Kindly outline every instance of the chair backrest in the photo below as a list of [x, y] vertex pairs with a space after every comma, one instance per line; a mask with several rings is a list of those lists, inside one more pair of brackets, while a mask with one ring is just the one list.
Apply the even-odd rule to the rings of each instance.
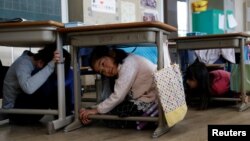
[[227, 65], [223, 64], [206, 64], [206, 66], [209, 72], [215, 70], [222, 69], [220, 70], [225, 70], [225, 66]]

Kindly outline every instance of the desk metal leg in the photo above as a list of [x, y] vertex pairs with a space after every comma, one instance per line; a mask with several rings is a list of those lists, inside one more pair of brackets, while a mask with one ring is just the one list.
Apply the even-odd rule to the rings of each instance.
[[170, 130], [172, 128], [169, 128], [166, 122], [165, 118], [163, 114], [162, 108], [163, 107], [159, 106], [159, 112], [160, 110], [158, 120], [158, 126], [155, 130], [152, 135], [153, 138], [156, 138], [164, 134]]
[[69, 125], [66, 127], [64, 129], [65, 132], [68, 132], [79, 128], [83, 126], [82, 125], [79, 119], [79, 114], [78, 112], [81, 107], [81, 99], [80, 90], [81, 92], [80, 87], [80, 71], [77, 60], [78, 60], [78, 49], [77, 49], [74, 47], [72, 47], [73, 54], [72, 52], [73, 59], [73, 63], [74, 79], [74, 91], [75, 103], [74, 107], [75, 111], [74, 116], [74, 122]]
[[[158, 106], [159, 110], [158, 125], [158, 126], [154, 132], [152, 136], [154, 138], [158, 137], [162, 135], [168, 131], [169, 131], [170, 128], [168, 126], [165, 120], [164, 114], [163, 113], [162, 106], [159, 104], [158, 103], [159, 107]], [[163, 40], [164, 40], [163, 36], [163, 32], [161, 31], [160, 30], [157, 34], [156, 40], [157, 39], [156, 43], [158, 50], [158, 70], [162, 69], [164, 66], [164, 54], [170, 54], [168, 53], [164, 53], [163, 44]], [[158, 98], [158, 102], [160, 103], [160, 101]]]
[[[60, 119], [65, 119], [66, 113], [65, 106], [66, 108], [65, 103], [65, 87], [64, 87], [65, 85], [64, 64], [60, 63], [61, 64], [57, 64], [57, 75], [58, 91], [58, 115]], [[62, 47], [62, 40], [59, 33], [57, 35], [57, 50], [61, 53], [59, 54], [63, 54]], [[63, 62], [63, 56], [60, 57], [60, 62]]]
[[64, 132], [68, 132], [78, 129], [82, 127], [82, 124], [80, 120], [75, 118], [74, 117], [74, 121], [66, 127], [64, 128]]
[[47, 126], [48, 134], [52, 134], [56, 132], [56, 130], [61, 128], [69, 124], [73, 121], [73, 115], [69, 116], [65, 117], [67, 118], [60, 119], [60, 118], [58, 119], [47, 123]]
[[243, 111], [247, 110], [250, 106], [248, 100], [248, 96], [246, 94], [245, 83], [245, 79], [244, 79], [246, 75], [244, 74], [246, 74], [245, 69], [245, 63], [244, 52], [244, 48], [246, 40], [247, 39], [240, 38], [239, 40], [240, 46], [239, 44], [240, 48], [241, 56], [241, 61], [240, 59], [241, 63], [240, 65], [241, 67], [241, 99], [242, 101], [240, 106], [239, 109], [240, 112]]
[[[246, 110], [250, 107], [249, 103], [243, 102], [242, 102], [239, 108], [239, 112], [245, 111]], [[245, 98], [242, 98], [242, 100], [245, 100]]]
[[[48, 134], [51, 134], [55, 132], [56, 130], [66, 126], [67, 125], [72, 122], [73, 116], [70, 116], [66, 117], [66, 113], [65, 94], [65, 83], [64, 68], [64, 64], [57, 64], [57, 75], [58, 81], [57, 79], [58, 85], [58, 119], [50, 122], [47, 124]], [[63, 54], [62, 47], [62, 39], [60, 34], [58, 32], [57, 35], [57, 50], [61, 53], [59, 54]], [[63, 62], [63, 56], [61, 56], [60, 61]]]

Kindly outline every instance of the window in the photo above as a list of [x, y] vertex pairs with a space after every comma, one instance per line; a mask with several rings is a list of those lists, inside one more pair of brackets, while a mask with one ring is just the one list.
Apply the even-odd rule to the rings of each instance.
[[183, 1], [177, 1], [177, 16], [178, 32], [178, 36], [186, 36], [186, 34], [188, 30], [188, 19], [187, 17], [188, 15], [187, 2]]

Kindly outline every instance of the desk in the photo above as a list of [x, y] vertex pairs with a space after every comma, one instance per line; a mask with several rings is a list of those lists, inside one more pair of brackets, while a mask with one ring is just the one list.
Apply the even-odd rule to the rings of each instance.
[[[47, 44], [57, 43], [57, 49], [62, 53], [62, 41], [61, 36], [57, 33], [57, 28], [65, 26], [61, 23], [53, 21], [26, 21], [24, 22], [2, 23], [0, 23], [0, 45], [6, 46], [23, 47], [41, 47]], [[48, 132], [49, 134], [53, 133], [57, 129], [64, 127], [72, 121], [73, 117], [66, 117], [65, 106], [65, 98], [64, 66], [63, 64], [57, 64], [58, 86], [58, 110], [54, 110], [22, 109], [0, 109], [0, 113], [19, 114], [45, 114], [58, 115], [58, 119], [48, 123]]]
[[[206, 49], [225, 48], [231, 48], [240, 49], [241, 58], [240, 62], [241, 66], [241, 78], [244, 78], [246, 72], [245, 71], [244, 67], [246, 66], [242, 65], [245, 63], [244, 58], [244, 46], [246, 42], [246, 40], [250, 35], [243, 33], [228, 33], [228, 34], [208, 35], [200, 36], [184, 37], [180, 37], [173, 39], [176, 42], [177, 50], [192, 49], [196, 49], [194, 50], [201, 49]], [[242, 98], [241, 99], [242, 103], [239, 109], [239, 111], [243, 111], [247, 109], [249, 105], [247, 101], [245, 101], [247, 97], [246, 94], [244, 79], [242, 79], [241, 82], [241, 94]], [[214, 99], [216, 100], [238, 100], [234, 98], [218, 98]]]
[[[68, 40], [67, 44], [71, 45], [73, 52], [72, 56], [73, 56], [74, 79], [75, 103], [75, 118], [74, 122], [65, 128], [65, 131], [70, 131], [81, 127], [82, 125], [79, 120], [79, 116], [78, 112], [81, 107], [80, 100], [81, 99], [80, 94], [80, 89], [79, 80], [80, 76], [78, 64], [78, 59], [77, 55], [80, 47], [92, 47], [100, 45], [126, 45], [145, 44], [143, 45], [150, 44], [156, 44], [158, 48], [158, 69], [163, 68], [163, 42], [167, 39], [167, 35], [171, 32], [177, 29], [173, 27], [159, 22], [136, 22], [134, 23], [111, 24], [105, 25], [99, 25], [78, 27], [68, 28], [64, 28], [58, 29], [59, 32], [65, 35], [67, 40]], [[164, 118], [162, 114], [162, 109], [158, 118], [142, 117], [138, 117], [118, 118], [117, 116], [107, 115], [96, 115], [89, 117], [95, 119], [102, 119], [125, 120], [134, 120], [155, 121], [159, 120], [159, 125], [153, 134], [153, 137], [157, 137], [168, 131], [168, 128], [165, 122]]]
[[[73, 130], [82, 126], [81, 122], [79, 120], [79, 116], [78, 112], [81, 107], [80, 102], [81, 96], [80, 98], [79, 73], [79, 69], [77, 59], [78, 61], [77, 55], [80, 47], [92, 47], [100, 45], [133, 45], [138, 44], [143, 45], [152, 44], [156, 44], [158, 48], [158, 69], [163, 68], [163, 42], [167, 40], [167, 37], [170, 32], [176, 31], [176, 28], [159, 22], [136, 22], [132, 23], [123, 23], [117, 24], [99, 25], [76, 27], [70, 28], [66, 28], [58, 29], [61, 33], [65, 34], [68, 40], [68, 44], [71, 45], [73, 52], [74, 76], [74, 80], [75, 88], [74, 86], [75, 94], [75, 121], [64, 129], [67, 131]], [[155, 121], [159, 121], [158, 128], [153, 132], [153, 137], [157, 137], [167, 132], [169, 128], [167, 126], [164, 118], [162, 113], [162, 109], [158, 110], [161, 111], [159, 117], [136, 117], [120, 118], [116, 116], [108, 115], [94, 115], [89, 118], [96, 119], [102, 119], [125, 120], [134, 120]]]

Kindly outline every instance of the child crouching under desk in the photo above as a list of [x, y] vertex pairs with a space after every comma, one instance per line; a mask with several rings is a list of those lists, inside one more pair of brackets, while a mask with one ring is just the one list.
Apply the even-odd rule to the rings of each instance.
[[191, 98], [198, 97], [200, 102], [200, 109], [206, 109], [208, 106], [208, 101], [209, 101], [211, 97], [233, 97], [234, 95], [235, 94], [230, 91], [230, 72], [220, 69], [209, 71], [204, 63], [197, 60], [194, 63], [187, 67], [185, 74], [185, 76], [186, 82], [185, 80], [186, 88], [186, 95], [188, 103], [190, 102]]
[[[117, 115], [120, 117], [135, 116], [142, 116], [146, 110], [153, 105], [154, 105], [157, 100], [157, 91], [153, 84], [153, 73], [157, 68], [157, 66], [145, 58], [134, 54], [128, 53], [122, 50], [113, 48], [109, 48], [104, 46], [101, 46], [94, 49], [91, 55], [90, 59], [90, 63], [93, 70], [109, 78], [114, 82], [112, 86], [112, 91], [107, 98], [97, 105], [97, 108], [89, 109], [82, 109], [79, 111], [80, 119], [84, 125], [91, 123], [90, 115], [102, 114], [106, 114]], [[112, 121], [109, 125], [110, 127], [114, 126], [123, 128], [128, 127], [137, 127], [136, 121]]]

